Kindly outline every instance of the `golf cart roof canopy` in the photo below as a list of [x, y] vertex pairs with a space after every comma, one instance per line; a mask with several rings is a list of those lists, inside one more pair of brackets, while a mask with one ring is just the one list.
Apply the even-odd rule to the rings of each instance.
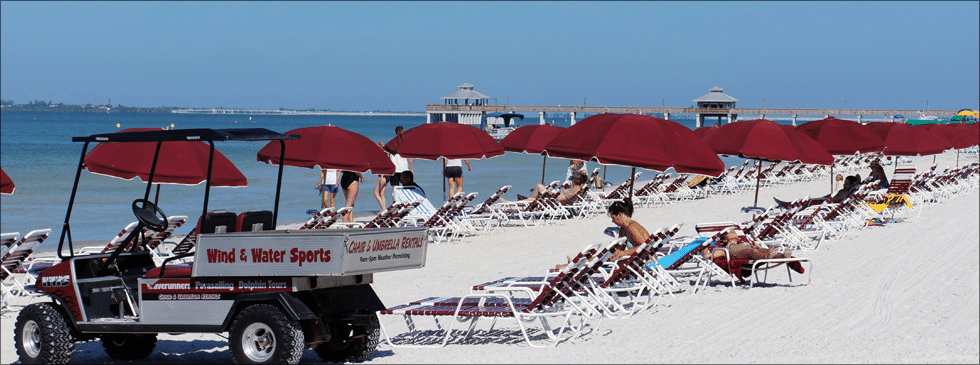
[[200, 129], [156, 130], [152, 131], [127, 132], [98, 134], [85, 137], [73, 137], [72, 142], [145, 142], [178, 141], [196, 140], [205, 141], [262, 141], [300, 139], [299, 135], [287, 135], [262, 128], [228, 129], [210, 129], [202, 128]]

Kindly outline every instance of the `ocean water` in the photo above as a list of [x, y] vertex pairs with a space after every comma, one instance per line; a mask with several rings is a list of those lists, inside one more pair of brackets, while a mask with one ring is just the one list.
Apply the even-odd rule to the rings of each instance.
[[[52, 228], [52, 236], [42, 246], [42, 250], [56, 247], [60, 236], [83, 143], [70, 142], [72, 137], [115, 132], [122, 129], [140, 127], [208, 128], [234, 128], [259, 127], [281, 132], [308, 126], [333, 125], [362, 134], [372, 140], [387, 142], [393, 137], [395, 127], [400, 125], [407, 129], [425, 123], [425, 117], [389, 116], [254, 116], [232, 115], [56, 113], [52, 112], [1, 112], [0, 117], [0, 165], [16, 184], [16, 194], [0, 196], [0, 231], [26, 233], [34, 229]], [[130, 207], [132, 201], [143, 196], [147, 184], [137, 180], [126, 180], [93, 174], [83, 169], [71, 218], [72, 241], [109, 240], [135, 218]], [[256, 153], [266, 144], [255, 142], [216, 142], [215, 147], [236, 165], [248, 179], [248, 188], [212, 188], [208, 210], [243, 211], [273, 209], [277, 166], [257, 162]], [[516, 199], [516, 194], [527, 194], [535, 184], [541, 182], [543, 156], [507, 153], [490, 159], [470, 160], [473, 171], [464, 171], [464, 192], [479, 192], [476, 201], [480, 202], [505, 184], [514, 187], [504, 198]], [[318, 209], [317, 170], [286, 166], [284, 170], [279, 222], [288, 223], [308, 220], [307, 209]], [[202, 184], [197, 186], [165, 185], [160, 189], [159, 206], [167, 215], [187, 215], [192, 222], [200, 216], [205, 188]], [[426, 191], [433, 204], [438, 205], [443, 201], [442, 161], [414, 160], [416, 180]], [[367, 173], [355, 201], [355, 214], [362, 216], [374, 214], [382, 208], [372, 194], [378, 176]], [[545, 182], [564, 179], [568, 160], [549, 157], [545, 170]], [[607, 181], [618, 184], [629, 177], [630, 167], [607, 166], [604, 172]], [[551, 117], [545, 121], [564, 127], [570, 125], [567, 117]], [[727, 166], [741, 165], [743, 160], [736, 157], [722, 157]], [[641, 178], [650, 178], [659, 172], [642, 170]], [[681, 123], [693, 129], [693, 120], [680, 120]], [[345, 200], [341, 192], [337, 197], [337, 204], [342, 206]], [[175, 233], [183, 234], [190, 230], [190, 223]], [[539, 122], [536, 117], [529, 117], [525, 124]], [[603, 166], [590, 161], [589, 170]], [[386, 202], [391, 203], [389, 187]]]

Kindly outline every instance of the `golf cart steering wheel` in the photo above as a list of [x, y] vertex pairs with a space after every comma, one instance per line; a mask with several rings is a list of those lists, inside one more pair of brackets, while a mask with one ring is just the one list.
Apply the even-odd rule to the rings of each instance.
[[[137, 199], [132, 204], [133, 211], [138, 221], [150, 229], [158, 232], [166, 230], [168, 226], [168, 221], [164, 212], [157, 206], [148, 200], [144, 199]], [[142, 202], [142, 207], [138, 204]]]

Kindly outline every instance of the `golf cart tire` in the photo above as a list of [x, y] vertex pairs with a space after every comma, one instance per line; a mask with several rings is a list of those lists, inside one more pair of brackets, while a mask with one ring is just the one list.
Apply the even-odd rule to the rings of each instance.
[[75, 345], [71, 333], [71, 329], [65, 319], [64, 314], [51, 303], [35, 303], [24, 308], [18, 316], [15, 328], [15, 344], [17, 353], [21, 362], [25, 364], [66, 364], [71, 360]]
[[106, 334], [101, 337], [102, 346], [107, 354], [112, 358], [118, 360], [134, 360], [143, 359], [149, 356], [153, 351], [157, 342], [157, 334]]
[[[342, 327], [330, 331], [337, 334], [328, 342], [322, 343], [314, 349], [317, 355], [325, 362], [332, 362], [361, 363], [368, 359], [375, 351], [380, 341], [379, 318], [372, 312], [357, 324], [332, 322], [331, 327], [338, 325]], [[357, 336], [362, 336], [351, 340], [347, 339]]]
[[[274, 305], [266, 304], [253, 304], [241, 311], [236, 317], [230, 328], [229, 346], [234, 364], [297, 364], [302, 356], [304, 348], [304, 335], [298, 322], [292, 320], [281, 310]], [[271, 340], [271, 344], [259, 342]]]

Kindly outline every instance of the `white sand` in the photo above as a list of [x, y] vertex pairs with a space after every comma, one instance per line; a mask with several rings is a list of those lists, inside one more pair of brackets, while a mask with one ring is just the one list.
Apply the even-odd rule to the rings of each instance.
[[[604, 320], [598, 330], [579, 339], [546, 349], [527, 347], [510, 321], [497, 327], [508, 331], [501, 337], [480, 336], [471, 342], [434, 349], [393, 349], [383, 343], [368, 363], [594, 363], [640, 363], [663, 362], [711, 363], [894, 363], [980, 363], [980, 251], [980, 195], [975, 192], [937, 204], [926, 205], [920, 216], [906, 222], [852, 231], [844, 239], [824, 242], [818, 250], [796, 253], [813, 260], [812, 281], [808, 286], [789, 286], [784, 273], [775, 273], [774, 285], [748, 289], [714, 281], [707, 290], [693, 295], [688, 291], [664, 298], [656, 308], [624, 320]], [[388, 307], [430, 296], [456, 296], [465, 294], [471, 285], [506, 276], [537, 275], [590, 243], [607, 241], [601, 230], [612, 225], [606, 216], [583, 220], [569, 220], [538, 228], [508, 227], [448, 245], [430, 245], [425, 269], [376, 274], [374, 288]], [[752, 192], [638, 210], [634, 217], [650, 230], [685, 222], [679, 235], [693, 235], [695, 223], [718, 221], [744, 221], [751, 217], [738, 209], [752, 204]], [[232, 363], [225, 338], [213, 334], [161, 335], [155, 352], [147, 359], [132, 363]], [[773, 196], [787, 199], [827, 194], [829, 182], [823, 181], [762, 189], [759, 198], [761, 206], [769, 205]], [[112, 363], [97, 341], [77, 344], [73, 363]], [[12, 336], [16, 312], [2, 315], [2, 364], [17, 361]], [[955, 154], [948, 152], [938, 157], [940, 169], [954, 163]], [[932, 164], [932, 156], [913, 159], [920, 170]], [[318, 356], [308, 350], [301, 362], [320, 363]]]

